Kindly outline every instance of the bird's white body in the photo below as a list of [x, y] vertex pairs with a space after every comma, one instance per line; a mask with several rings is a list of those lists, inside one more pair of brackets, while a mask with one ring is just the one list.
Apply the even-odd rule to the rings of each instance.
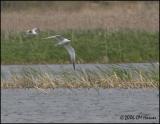
[[40, 31], [39, 28], [34, 28], [30, 30], [28, 30], [27, 29], [26, 34], [30, 36], [38, 35]]
[[70, 59], [73, 65], [75, 71], [75, 52], [74, 48], [70, 45], [70, 40], [59, 35], [54, 35], [56, 36], [52, 36], [45, 38], [42, 39], [50, 39], [55, 38], [56, 39], [58, 43], [54, 45], [57, 46], [62, 46], [66, 49], [70, 56]]

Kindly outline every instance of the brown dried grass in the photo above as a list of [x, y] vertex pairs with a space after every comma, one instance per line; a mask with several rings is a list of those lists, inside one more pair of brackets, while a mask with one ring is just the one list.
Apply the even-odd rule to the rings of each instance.
[[70, 75], [70, 79], [64, 76], [58, 77], [45, 73], [42, 75], [37, 76], [39, 77], [34, 77], [32, 74], [31, 76], [19, 77], [15, 75], [13, 75], [11, 79], [1, 81], [1, 88], [7, 89], [10, 88], [32, 88], [41, 89], [54, 88], [52, 89], [59, 88], [157, 88], [159, 87], [159, 83], [152, 79], [147, 78], [140, 73], [139, 72], [139, 77], [136, 79], [128, 79], [130, 78], [123, 80], [117, 73], [113, 73], [113, 74], [109, 76], [105, 76], [99, 75], [100, 76], [94, 75], [94, 77], [93, 77], [90, 75], [85, 74], [75, 78], [71, 78], [72, 76], [71, 77]]
[[98, 4], [92, 3], [84, 4], [84, 6], [83, 6], [78, 9], [74, 8], [69, 10], [61, 7], [59, 8], [54, 8], [54, 6], [47, 9], [48, 8], [39, 9], [41, 8], [34, 8], [26, 10], [16, 11], [17, 10], [7, 11], [2, 11], [1, 14], [1, 30], [4, 31], [15, 31], [15, 32], [19, 31], [23, 31], [29, 28], [35, 27], [39, 27], [42, 30], [51, 30], [58, 31], [70, 29], [93, 29], [98, 28], [112, 30], [123, 29], [125, 28], [142, 30], [153, 31], [158, 31], [159, 29], [159, 9], [158, 2], [153, 3], [149, 5], [148, 3], [147, 5], [143, 2], [112, 2], [114, 3], [106, 7]]

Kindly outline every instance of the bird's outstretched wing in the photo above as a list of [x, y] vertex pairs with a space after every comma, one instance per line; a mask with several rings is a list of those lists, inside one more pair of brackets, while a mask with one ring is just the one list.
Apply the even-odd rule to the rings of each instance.
[[50, 39], [54, 38], [59, 42], [63, 41], [65, 38], [60, 35], [56, 35], [52, 36], [44, 38], [42, 39]]
[[37, 28], [34, 28], [31, 30], [35, 31], [39, 31], [41, 29]]
[[70, 61], [72, 62], [74, 70], [75, 70], [75, 51], [73, 47], [69, 44], [65, 44], [67, 45], [64, 45], [65, 50], [66, 49], [70, 56]]

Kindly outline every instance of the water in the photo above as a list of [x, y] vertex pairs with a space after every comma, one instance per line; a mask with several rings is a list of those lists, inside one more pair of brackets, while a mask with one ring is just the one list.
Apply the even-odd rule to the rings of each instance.
[[[40, 65], [1, 65], [1, 79], [8, 79], [14, 74], [22, 74], [24, 72], [28, 71], [28, 72], [34, 69], [35, 71], [40, 72], [45, 72], [55, 74], [60, 74], [65, 71], [68, 72], [75, 73], [75, 71], [73, 69], [72, 64], [65, 64], [57, 65], [59, 64], [48, 65], [44, 65], [38, 64]], [[81, 69], [88, 69], [92, 71], [98, 71], [98, 69], [97, 67], [104, 69], [111, 70], [113, 67], [126, 69], [133, 70], [133, 68], [135, 69], [139, 69], [147, 71], [151, 69], [157, 68], [157, 69], [159, 68], [159, 64], [155, 63], [131, 63], [127, 64], [76, 64], [76, 72]]]
[[[57, 89], [54, 90], [50, 89], [46, 90], [47, 93], [44, 93], [38, 90], [34, 89], [1, 89], [1, 119], [2, 123], [10, 122], [11, 123], [49, 123], [53, 122], [58, 123], [91, 123], [101, 122], [108, 123], [110, 122], [115, 123], [117, 122], [122, 123], [127, 123], [131, 122], [136, 123], [140, 122], [147, 123], [159, 123], [159, 91], [155, 89], [98, 89], [100, 90], [90, 89]], [[121, 118], [124, 114], [126, 118], [129, 115], [133, 116], [135, 119]], [[152, 117], [152, 119], [139, 118], [135, 118], [140, 116], [145, 117], [145, 116]]]
[[[98, 122], [109, 123], [109, 122], [114, 123], [119, 122], [123, 123], [127, 123], [131, 122], [136, 123], [140, 122], [147, 123], [159, 123], [159, 91], [156, 89], [54, 89], [49, 89], [44, 92], [34, 89], [1, 89], [1, 120], [3, 124], [8, 122], [13, 123], [51, 123], [61, 123], [65, 122], [70, 123], [94, 123]], [[30, 71], [33, 69], [39, 72], [44, 72], [58, 74], [58, 75], [65, 71], [75, 73], [71, 64], [68, 65], [1, 65], [1, 78], [6, 79], [10, 78], [12, 74], [16, 74], [20, 75], [25, 71]], [[131, 70], [135, 69], [139, 69], [147, 71], [150, 71], [150, 69], [159, 69], [159, 64], [155, 63], [152, 64], [148, 63], [131, 63], [129, 64], [78, 64], [76, 67], [76, 73], [80, 69], [88, 69], [94, 71], [98, 71], [98, 67], [107, 69], [108, 71], [114, 67], [118, 68], [122, 68]], [[147, 119], [144, 117], [149, 117], [152, 119]], [[132, 118], [126, 118], [128, 117], [134, 117]], [[143, 117], [141, 118], [135, 118], [137, 117]]]

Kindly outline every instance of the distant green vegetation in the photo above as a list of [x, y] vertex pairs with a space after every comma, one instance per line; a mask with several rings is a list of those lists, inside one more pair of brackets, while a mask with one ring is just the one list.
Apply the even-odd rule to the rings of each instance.
[[56, 34], [60, 34], [67, 38], [72, 40], [71, 44], [75, 48], [77, 56], [77, 63], [115, 63], [138, 62], [142, 62], [159, 61], [159, 32], [132, 31], [130, 30], [114, 31], [114, 32], [103, 30], [98, 29], [96, 30], [84, 30], [86, 31], [78, 30], [71, 30], [60, 32], [52, 32], [54, 31], [43, 32], [37, 37], [27, 37], [22, 33], [15, 33], [13, 32], [6, 34], [3, 32], [1, 32], [1, 64], [41, 64], [65, 63], [69, 63], [68, 57], [69, 57], [67, 53], [64, 48], [54, 46], [54, 41], [50, 40], [43, 40], [42, 38]]

